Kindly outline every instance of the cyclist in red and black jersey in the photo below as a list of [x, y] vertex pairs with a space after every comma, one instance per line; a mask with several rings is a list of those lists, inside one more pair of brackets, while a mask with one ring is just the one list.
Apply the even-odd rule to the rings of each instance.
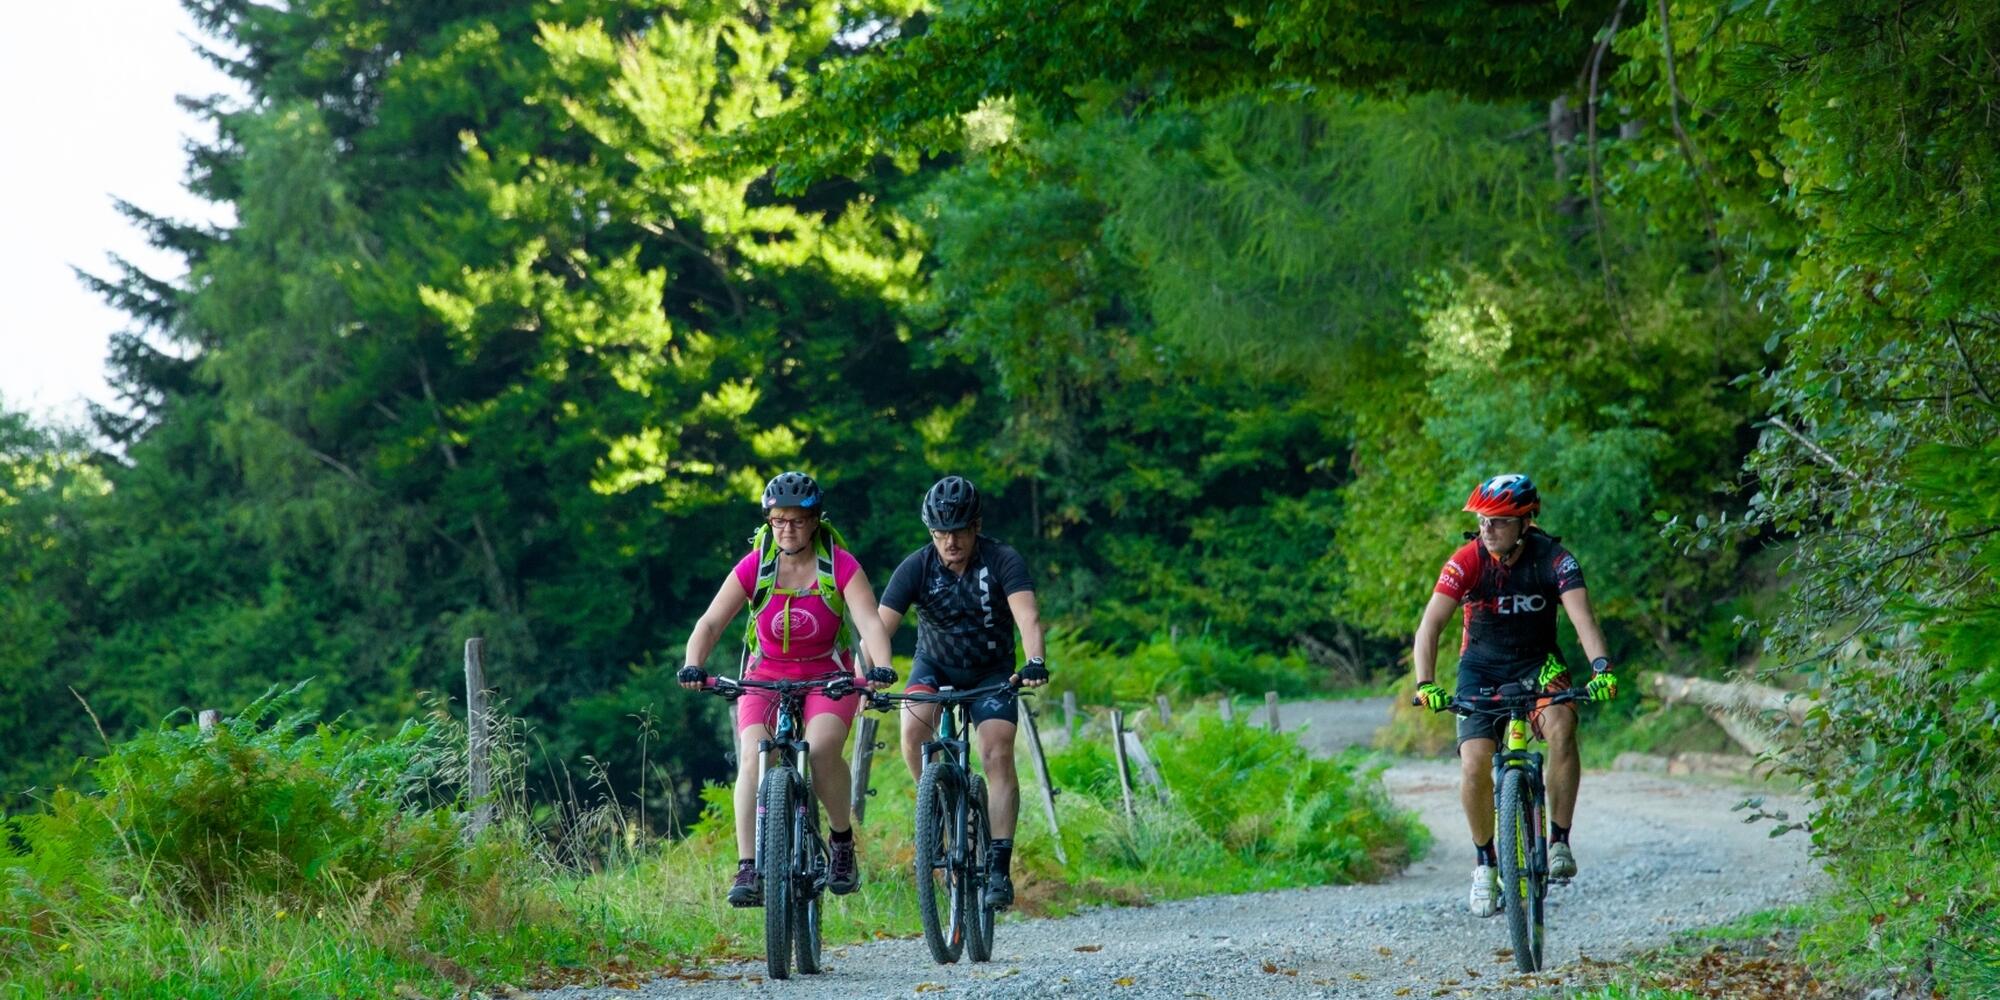
[[[1485, 481], [1474, 490], [1464, 509], [1477, 515], [1479, 530], [1445, 563], [1416, 632], [1413, 659], [1420, 700], [1439, 710], [1453, 697], [1435, 682], [1437, 643], [1452, 611], [1464, 609], [1457, 685], [1459, 695], [1473, 695], [1507, 683], [1534, 681], [1550, 692], [1570, 687], [1569, 670], [1557, 646], [1556, 610], [1567, 613], [1593, 669], [1587, 688], [1592, 700], [1608, 700], [1617, 694], [1604, 640], [1589, 603], [1582, 573], [1574, 556], [1533, 522], [1540, 509], [1538, 490], [1528, 476], [1508, 473]], [[1505, 719], [1474, 715], [1459, 719], [1457, 738], [1462, 767], [1461, 799], [1477, 854], [1469, 906], [1477, 917], [1497, 913], [1491, 765]], [[1546, 777], [1551, 813], [1550, 876], [1574, 877], [1577, 867], [1569, 841], [1580, 779], [1575, 708], [1560, 705], [1539, 707], [1531, 716], [1536, 736], [1548, 742]]]

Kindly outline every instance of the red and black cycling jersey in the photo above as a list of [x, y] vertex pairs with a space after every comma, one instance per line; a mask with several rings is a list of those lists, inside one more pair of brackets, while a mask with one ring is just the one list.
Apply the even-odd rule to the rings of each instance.
[[1459, 548], [1442, 568], [1434, 591], [1462, 603], [1464, 623], [1459, 670], [1461, 690], [1475, 684], [1499, 684], [1529, 676], [1551, 657], [1558, 657], [1556, 615], [1562, 593], [1586, 586], [1576, 558], [1553, 537], [1534, 527], [1523, 535], [1521, 555], [1510, 565], [1494, 558], [1477, 539]]

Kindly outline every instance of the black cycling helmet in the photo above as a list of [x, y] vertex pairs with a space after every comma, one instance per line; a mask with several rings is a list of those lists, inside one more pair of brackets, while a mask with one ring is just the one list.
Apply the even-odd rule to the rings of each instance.
[[822, 490], [812, 477], [802, 472], [788, 471], [775, 477], [768, 482], [762, 494], [761, 505], [763, 509], [799, 507], [819, 513], [823, 499]]
[[921, 509], [922, 519], [928, 529], [935, 531], [956, 531], [971, 525], [981, 517], [981, 502], [978, 492], [971, 482], [959, 476], [947, 476], [936, 483], [926, 494]]

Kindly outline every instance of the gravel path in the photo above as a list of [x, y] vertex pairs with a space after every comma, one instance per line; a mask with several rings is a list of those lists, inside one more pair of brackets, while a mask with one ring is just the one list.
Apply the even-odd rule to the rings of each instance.
[[[1502, 953], [1507, 933], [1500, 919], [1476, 920], [1465, 912], [1471, 853], [1457, 804], [1455, 765], [1442, 761], [1405, 761], [1390, 768], [1384, 779], [1394, 798], [1418, 812], [1437, 838], [1432, 856], [1385, 883], [1199, 898], [1138, 908], [1106, 909], [1054, 921], [1003, 917], [991, 964], [936, 966], [919, 938], [828, 949], [825, 974], [767, 983], [762, 964], [715, 966], [712, 980], [658, 979], [641, 991], [566, 989], [541, 994], [543, 1000], [626, 997], [767, 996], [817, 1000], [897, 996], [1011, 998], [1076, 997], [1330, 997], [1393, 1000], [1397, 998], [1522, 996], [1566, 978], [1563, 968], [1540, 977], [1519, 977]], [[1800, 899], [1821, 885], [1800, 836], [1770, 839], [1764, 826], [1743, 824], [1731, 808], [1746, 795], [1742, 789], [1636, 773], [1587, 773], [1575, 836], [1581, 873], [1574, 884], [1552, 889], [1548, 919], [1551, 964], [1568, 965], [1583, 956], [1604, 959], [1665, 943], [1676, 933]], [[1321, 748], [1364, 739], [1386, 714], [1386, 702], [1287, 703], [1280, 714], [1287, 729], [1311, 720], [1309, 741]], [[1771, 806], [1796, 809], [1802, 804], [1762, 792]]]

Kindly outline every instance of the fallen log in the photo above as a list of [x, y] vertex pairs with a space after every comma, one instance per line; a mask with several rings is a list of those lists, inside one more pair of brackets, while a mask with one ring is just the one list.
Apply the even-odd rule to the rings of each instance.
[[1743, 749], [1754, 756], [1765, 756], [1777, 750], [1781, 744], [1770, 727], [1748, 716], [1735, 714], [1720, 708], [1710, 707], [1704, 710], [1709, 718]]
[[1731, 777], [1744, 777], [1757, 776], [1760, 764], [1755, 758], [1739, 755], [1687, 751], [1673, 755], [1668, 761], [1667, 774], [1676, 776], [1701, 775]]
[[1810, 702], [1805, 694], [1748, 682], [1719, 682], [1699, 678], [1653, 673], [1651, 682], [1656, 695], [1666, 704], [1687, 703], [1755, 717], [1767, 712], [1783, 715], [1795, 724], [1803, 724]]

